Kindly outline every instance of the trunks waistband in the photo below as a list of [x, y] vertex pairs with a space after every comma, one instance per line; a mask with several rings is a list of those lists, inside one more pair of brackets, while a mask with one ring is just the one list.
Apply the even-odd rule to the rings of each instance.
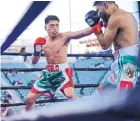
[[120, 49], [115, 51], [113, 55], [114, 55], [115, 59], [121, 56], [130, 56], [128, 55], [133, 56], [137, 56], [138, 52], [139, 44], [132, 44], [134, 45], [124, 47]]
[[47, 64], [46, 69], [47, 70], [50, 72], [57, 72], [62, 70], [63, 72], [66, 68], [70, 68], [69, 67], [67, 62], [60, 64]]

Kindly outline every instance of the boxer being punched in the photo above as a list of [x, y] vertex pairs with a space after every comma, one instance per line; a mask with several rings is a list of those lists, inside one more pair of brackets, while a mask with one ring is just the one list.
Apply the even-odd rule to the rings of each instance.
[[[138, 73], [136, 66], [136, 57], [138, 53], [138, 32], [137, 23], [133, 15], [130, 13], [118, 8], [117, 4], [113, 1], [97, 1], [93, 3], [97, 11], [92, 11], [88, 12], [85, 16], [85, 20], [88, 24], [88, 25], [92, 27], [93, 32], [96, 36], [100, 44], [103, 49], [107, 49], [112, 45], [110, 44], [114, 44], [115, 51], [114, 54], [115, 61], [112, 63], [111, 68], [111, 73], [108, 74], [107, 79], [102, 81], [98, 88], [98, 92], [106, 88], [107, 87], [112, 86], [118, 89], [119, 90], [123, 90], [127, 88], [132, 89], [134, 88], [137, 81]], [[100, 18], [104, 21], [105, 29], [104, 34], [101, 28], [101, 24], [99, 22]]]
[[[58, 17], [54, 15], [49, 15], [51, 16], [47, 16], [45, 20], [45, 30], [47, 31], [48, 35], [48, 36], [43, 38], [41, 37], [40, 37], [35, 40], [34, 47], [34, 53], [32, 57], [32, 64], [36, 64], [38, 62], [42, 51], [45, 53], [46, 57], [47, 64], [46, 69], [42, 71], [42, 75], [39, 80], [36, 81], [26, 99], [26, 111], [33, 109], [35, 100], [45, 92], [47, 91], [51, 93], [52, 94], [58, 89], [68, 98], [73, 99], [77, 98], [75, 94], [74, 93], [74, 86], [72, 78], [73, 74], [73, 69], [68, 66], [67, 57], [68, 46], [71, 39], [78, 39], [85, 36], [92, 34], [92, 30], [90, 26], [89, 28], [79, 31], [73, 32], [60, 33], [59, 30], [59, 19]], [[51, 88], [47, 88], [46, 86], [51, 86]]]

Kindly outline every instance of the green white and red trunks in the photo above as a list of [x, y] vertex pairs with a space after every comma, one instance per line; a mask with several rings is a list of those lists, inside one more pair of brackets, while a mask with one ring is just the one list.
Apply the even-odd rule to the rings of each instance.
[[116, 51], [115, 52], [114, 54], [115, 60], [111, 65], [111, 71], [108, 72], [106, 76], [107, 78], [104, 80], [103, 81], [104, 84], [110, 86], [116, 87], [119, 90], [123, 90], [125, 88], [132, 88], [132, 90], [135, 86], [137, 81], [138, 81], [138, 77], [140, 74], [137, 70], [136, 62], [137, 58], [138, 51], [139, 45], [137, 44], [133, 44], [135, 45], [128, 46], [120, 49]]
[[[46, 68], [46, 69], [43, 70], [42, 73], [41, 77], [35, 82], [31, 90], [32, 93], [49, 92], [51, 92], [53, 95], [54, 93], [58, 88], [62, 93], [64, 93], [64, 89], [70, 87], [74, 87], [73, 78], [72, 80], [73, 76], [73, 70], [70, 66], [69, 68], [67, 61], [66, 63], [58, 64], [48, 64]], [[52, 88], [48, 88], [49, 85]]]

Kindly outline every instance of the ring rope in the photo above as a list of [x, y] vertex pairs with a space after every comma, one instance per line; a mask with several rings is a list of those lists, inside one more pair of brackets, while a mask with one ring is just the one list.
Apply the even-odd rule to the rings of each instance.
[[[97, 54], [67, 54], [68, 57], [113, 57], [113, 55], [111, 54], [99, 54], [95, 53]], [[19, 56], [30, 56], [34, 53], [16, 53], [12, 52], [8, 53], [9, 52], [4, 52], [0, 54], [2, 55], [6, 55]], [[45, 54], [41, 54], [41, 56], [47, 56]]]
[[[26, 72], [32, 72], [37, 71], [41, 71], [45, 68], [1, 68], [1, 71], [13, 71]], [[112, 70], [110, 68], [73, 68], [74, 71], [103, 71]]]
[[[6, 86], [8, 87], [1, 87], [1, 90], [11, 89], [9, 90], [18, 89], [31, 89], [31, 87], [25, 86], [16, 86], [12, 87]], [[81, 88], [94, 87], [98, 87], [100, 85], [98, 84], [77, 84], [79, 85], [74, 85], [75, 88]], [[51, 86], [46, 86], [46, 88], [51, 88]]]
[[[66, 99], [51, 99], [49, 100], [40, 100], [35, 102], [35, 104], [45, 103], [54, 102], [60, 102], [68, 100]], [[15, 106], [19, 106], [26, 105], [26, 103], [12, 103], [14, 104], [10, 103], [12, 104], [1, 104], [1, 107], [6, 107]]]

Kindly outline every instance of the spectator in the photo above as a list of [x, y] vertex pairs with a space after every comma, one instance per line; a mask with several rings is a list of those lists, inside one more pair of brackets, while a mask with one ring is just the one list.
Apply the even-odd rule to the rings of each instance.
[[35, 82], [35, 80], [30, 80], [30, 82], [26, 85], [31, 88]]
[[5, 99], [10, 100], [12, 99], [12, 97], [7, 91], [5, 94]]
[[23, 84], [23, 82], [18, 80], [14, 80], [12, 84], [15, 86], [17, 86]]
[[[25, 47], [21, 47], [19, 51], [19, 53], [24, 55], [26, 52], [26, 48]], [[27, 59], [27, 56], [24, 56], [24, 63]]]
[[16, 76], [17, 72], [18, 71], [9, 71], [7, 74], [7, 76]]
[[[1, 107], [1, 117], [11, 116], [15, 113], [14, 112], [13, 108], [9, 107]], [[9, 102], [6, 98], [5, 100], [2, 100], [2, 104], [9, 104]]]

